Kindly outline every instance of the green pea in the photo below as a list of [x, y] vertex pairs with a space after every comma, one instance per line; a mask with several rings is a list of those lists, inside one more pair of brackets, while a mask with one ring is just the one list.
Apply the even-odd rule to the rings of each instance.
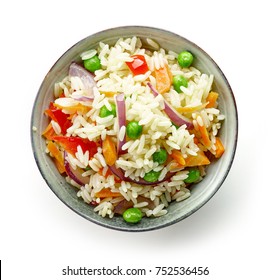
[[151, 170], [151, 171], [145, 174], [144, 179], [145, 181], [150, 182], [154, 182], [158, 181], [158, 179], [161, 173], [161, 171], [157, 171]]
[[153, 161], [155, 162], [159, 162], [157, 163], [161, 164], [165, 163], [168, 157], [167, 151], [164, 149], [160, 149], [160, 150], [154, 153], [153, 156]]
[[115, 104], [110, 104], [112, 108], [112, 110], [109, 110], [105, 105], [100, 108], [100, 111], [99, 116], [102, 118], [106, 117], [110, 115], [113, 115], [115, 118], [116, 114], [116, 108]]
[[132, 139], [137, 139], [142, 133], [142, 131], [143, 127], [136, 121], [132, 121], [130, 122], [129, 122], [126, 128], [126, 132], [128, 137]]
[[178, 61], [179, 65], [183, 68], [187, 68], [188, 67], [192, 64], [193, 60], [193, 56], [192, 53], [191, 53], [187, 51], [181, 51], [183, 52], [179, 53], [178, 57]]
[[126, 222], [131, 223], [138, 223], [142, 218], [142, 213], [140, 209], [136, 208], [130, 208], [126, 210], [125, 211], [123, 214], [123, 218]]
[[84, 65], [85, 69], [89, 70], [91, 72], [95, 72], [97, 70], [101, 69], [101, 65], [99, 57], [96, 55], [88, 59], [84, 60]]
[[188, 177], [183, 181], [186, 183], [193, 183], [199, 180], [200, 178], [200, 172], [197, 168], [193, 168], [189, 170]]
[[186, 78], [183, 76], [181, 75], [177, 75], [173, 77], [173, 85], [175, 90], [179, 93], [183, 92], [182, 91], [180, 87], [182, 86], [187, 88], [188, 86], [188, 82]]

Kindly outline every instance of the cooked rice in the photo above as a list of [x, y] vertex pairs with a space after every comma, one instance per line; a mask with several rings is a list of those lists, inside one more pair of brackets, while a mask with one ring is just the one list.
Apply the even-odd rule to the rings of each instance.
[[[194, 67], [182, 69], [177, 62], [178, 54], [172, 51], [166, 51], [160, 47], [158, 43], [149, 38], [146, 43], [155, 51], [143, 50], [141, 40], [135, 36], [131, 38], [120, 38], [114, 46], [110, 46], [101, 42], [96, 50], [92, 49], [81, 54], [82, 61], [88, 59], [97, 54], [101, 62], [102, 69], [95, 71], [95, 80], [98, 86], [94, 88], [94, 100], [84, 102], [73, 99], [85, 95], [84, 83], [77, 77], [66, 77], [54, 86], [55, 103], [63, 108], [63, 112], [70, 113], [66, 108], [82, 104], [89, 107], [88, 112], [74, 114], [71, 120], [72, 124], [67, 130], [67, 136], [76, 136], [93, 141], [105, 140], [107, 134], [113, 137], [117, 136], [122, 141], [126, 134], [126, 126], [118, 127], [117, 118], [112, 115], [103, 118], [99, 117], [100, 108], [105, 105], [109, 111], [114, 98], [106, 97], [106, 92], [125, 93], [126, 121], [138, 121], [144, 128], [145, 133], [135, 140], [128, 139], [122, 148], [126, 153], [120, 155], [116, 162], [116, 166], [124, 171], [125, 176], [138, 182], [146, 173], [152, 170], [160, 172], [159, 180], [163, 180], [173, 165], [172, 161], [162, 166], [153, 161], [152, 155], [163, 146], [170, 155], [175, 148], [186, 158], [191, 155], [196, 156], [201, 146], [194, 141], [194, 134], [187, 129], [186, 124], [176, 128], [168, 117], [163, 111], [165, 99], [176, 107], [195, 107], [204, 103], [212, 87], [214, 76], [202, 73]], [[114, 175], [107, 175], [108, 167], [100, 147], [94, 156], [90, 158], [88, 153], [84, 153], [79, 145], [75, 157], [68, 153], [66, 159], [74, 169], [91, 167], [91, 170], [84, 172], [82, 176], [89, 177], [89, 183], [81, 186], [68, 177], [66, 181], [79, 189], [77, 195], [87, 203], [94, 203], [98, 205], [93, 210], [103, 217], [114, 217], [114, 207], [123, 200], [132, 201], [134, 207], [140, 208], [145, 216], [159, 217], [167, 213], [166, 209], [173, 200], [179, 202], [189, 197], [191, 193], [184, 181], [188, 176], [188, 170], [181, 168], [175, 169], [175, 174], [167, 181], [160, 183], [156, 186], [143, 186], [133, 182], [117, 181]], [[215, 142], [224, 117], [217, 108], [204, 108], [189, 114], [196, 131], [204, 125], [207, 129], [211, 143], [210, 149], [214, 154], [216, 149]], [[162, 96], [154, 96], [146, 83], [150, 82], [155, 88], [156, 82], [153, 70], [163, 68], [167, 64], [173, 75], [182, 75], [189, 80], [188, 87], [181, 87], [183, 94], [179, 94], [172, 88]], [[130, 56], [135, 53], [144, 55], [150, 70], [143, 75], [132, 76], [126, 62], [133, 60]], [[108, 189], [119, 194], [119, 197], [109, 197], [102, 199], [95, 195], [103, 189]], [[61, 134], [61, 128], [57, 122], [51, 119], [51, 124], [56, 134]], [[201, 178], [206, 175], [204, 167], [199, 167]], [[58, 98], [63, 93], [65, 97]], [[154, 204], [150, 205], [149, 201]]]

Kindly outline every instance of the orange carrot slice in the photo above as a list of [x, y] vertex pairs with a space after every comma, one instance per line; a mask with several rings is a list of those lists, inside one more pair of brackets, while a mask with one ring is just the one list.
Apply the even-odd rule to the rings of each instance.
[[181, 107], [175, 108], [177, 112], [182, 113], [191, 113], [204, 109], [206, 106], [207, 108], [208, 103], [206, 101], [206, 103], [198, 105], [199, 106], [187, 107]]
[[67, 107], [61, 106], [59, 105], [54, 103], [54, 106], [60, 109], [64, 109], [66, 111], [70, 114], [73, 114], [79, 112], [83, 114], [87, 113], [91, 108], [92, 107], [84, 105], [80, 103], [79, 103], [73, 106], [65, 106]]
[[158, 69], [155, 69], [154, 73], [156, 80], [156, 88], [158, 92], [162, 94], [169, 91], [172, 83], [172, 74], [167, 64], [163, 67]]
[[52, 139], [56, 134], [52, 126], [51, 121], [43, 132], [42, 135], [43, 136], [48, 140], [52, 140]]
[[103, 189], [95, 194], [96, 197], [99, 198], [115, 197], [119, 197], [122, 196], [121, 193], [116, 192], [112, 192], [110, 189], [106, 188], [104, 189]]
[[173, 168], [180, 167], [190, 167], [197, 166], [206, 165], [210, 164], [210, 161], [204, 153], [204, 152], [200, 150], [198, 151], [196, 156], [194, 156], [188, 155], [185, 159], [182, 155], [181, 152], [177, 150], [173, 150], [171, 155], [173, 159], [177, 162], [178, 166], [173, 166]]
[[185, 166], [186, 163], [184, 158], [182, 154], [179, 150], [173, 150], [171, 155], [172, 157], [179, 165], [184, 166]]
[[193, 156], [189, 155], [186, 159], [185, 157], [185, 162], [186, 162], [185, 166], [189, 167], [205, 165], [209, 165], [210, 163], [210, 161], [204, 153], [203, 151], [199, 150], [196, 156]]
[[216, 141], [215, 146], [216, 146], [215, 155], [216, 158], [220, 158], [223, 154], [225, 150], [225, 149], [221, 140], [219, 137], [216, 137]]
[[211, 93], [210, 91], [206, 100], [209, 103], [206, 106], [206, 108], [209, 108], [216, 107], [217, 104], [216, 103], [219, 95], [217, 95], [219, 94], [213, 91], [211, 91]]
[[201, 126], [199, 124], [198, 128], [199, 126], [199, 130], [201, 134], [202, 140], [203, 143], [206, 148], [208, 149], [210, 148], [212, 143], [211, 142], [210, 137], [209, 139], [209, 134], [205, 125]]
[[62, 152], [60, 151], [55, 143], [51, 141], [49, 141], [47, 145], [47, 147], [51, 154], [55, 159], [55, 163], [58, 169], [61, 174], [65, 172], [64, 162], [64, 158]]
[[113, 142], [111, 137], [107, 135], [105, 139], [102, 143], [102, 147], [103, 153], [106, 163], [110, 166], [112, 165], [116, 162], [117, 158], [117, 154], [116, 147], [115, 143]]
[[115, 97], [113, 96], [117, 94], [117, 92], [103, 92], [106, 97], [110, 98]]

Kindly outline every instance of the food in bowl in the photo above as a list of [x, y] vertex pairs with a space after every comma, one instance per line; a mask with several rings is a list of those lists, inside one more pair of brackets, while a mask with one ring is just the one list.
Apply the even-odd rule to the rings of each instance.
[[122, 215], [127, 223], [137, 223], [144, 217], [159, 217], [167, 214], [167, 208], [172, 201], [180, 202], [190, 197], [192, 185], [202, 180], [207, 174], [207, 166], [221, 157], [226, 150], [218, 133], [225, 117], [218, 108], [219, 93], [212, 90], [214, 76], [203, 73], [193, 66], [193, 54], [187, 50], [183, 50], [179, 53], [161, 48], [155, 40], [147, 39], [148, 47], [146, 48], [139, 37], [120, 38], [113, 46], [100, 41], [96, 49], [87, 50], [81, 54], [81, 61], [71, 63], [66, 77], [54, 85], [54, 99], [45, 111], [49, 121], [48, 125], [42, 134], [46, 142], [46, 151], [53, 159], [58, 170], [72, 187], [78, 188], [77, 196], [92, 207], [100, 216], [112, 218], [116, 215]]

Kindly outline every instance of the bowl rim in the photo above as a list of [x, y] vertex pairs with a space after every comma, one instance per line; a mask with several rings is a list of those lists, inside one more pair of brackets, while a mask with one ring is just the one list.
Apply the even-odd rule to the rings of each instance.
[[[219, 66], [210, 55], [195, 43], [178, 34], [168, 30], [150, 26], [138, 25], [126, 25], [124, 26], [119, 26], [106, 29], [93, 33], [78, 41], [65, 51], [54, 63], [44, 77], [35, 97], [33, 106], [32, 108], [30, 126], [30, 134], [32, 150], [34, 157], [34, 159], [43, 178], [51, 190], [58, 198], [61, 201], [73, 211], [87, 220], [103, 227], [119, 231], [134, 232], [138, 232], [151, 231], [167, 227], [177, 223], [187, 218], [197, 211], [203, 206], [215, 195], [222, 185], [227, 177], [230, 171], [235, 157], [238, 140], [239, 121], [236, 100], [232, 89], [225, 75]], [[126, 227], [120, 227], [105, 223], [103, 223], [93, 218], [86, 215], [71, 205], [57, 193], [51, 185], [45, 171], [42, 167], [35, 144], [35, 140], [34, 140], [36, 133], [33, 129], [35, 116], [34, 115], [35, 108], [42, 88], [46, 80], [46, 78], [64, 56], [83, 42], [89, 40], [95, 36], [101, 35], [108, 32], [119, 31], [123, 29], [142, 29], [146, 31], [151, 31], [155, 30], [157, 32], [165, 33], [185, 41], [187, 44], [191, 45], [204, 55], [215, 67], [221, 76], [226, 85], [233, 103], [233, 107], [235, 116], [235, 127], [233, 143], [233, 147], [227, 167], [211, 195], [209, 196], [184, 215], [170, 221], [150, 227], [143, 228], [131, 226], [128, 223]]]

